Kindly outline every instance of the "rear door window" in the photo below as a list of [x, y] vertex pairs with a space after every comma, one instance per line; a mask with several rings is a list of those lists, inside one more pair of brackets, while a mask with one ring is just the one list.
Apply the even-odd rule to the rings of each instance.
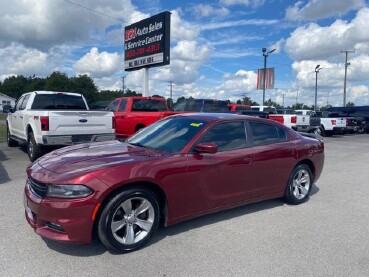
[[250, 122], [250, 125], [253, 137], [254, 145], [264, 145], [282, 142], [284, 142], [288, 140], [286, 131], [283, 129], [276, 126], [258, 122]]

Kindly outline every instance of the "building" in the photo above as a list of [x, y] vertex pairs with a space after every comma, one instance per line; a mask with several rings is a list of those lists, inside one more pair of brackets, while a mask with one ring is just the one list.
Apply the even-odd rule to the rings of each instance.
[[3, 110], [3, 106], [6, 105], [10, 105], [12, 107], [16, 106], [15, 105], [16, 99], [13, 98], [9, 96], [2, 93], [0, 93], [0, 112], [4, 111]]

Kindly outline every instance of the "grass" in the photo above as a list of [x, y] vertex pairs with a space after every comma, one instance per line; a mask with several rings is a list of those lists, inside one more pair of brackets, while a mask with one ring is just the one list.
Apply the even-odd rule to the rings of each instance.
[[6, 125], [2, 125], [1, 123], [0, 128], [0, 142], [5, 142], [6, 140]]
[[[0, 124], [0, 142], [5, 142], [6, 140], [6, 125], [1, 123]], [[1, 121], [5, 121], [7, 116], [7, 113], [0, 113], [0, 119]]]

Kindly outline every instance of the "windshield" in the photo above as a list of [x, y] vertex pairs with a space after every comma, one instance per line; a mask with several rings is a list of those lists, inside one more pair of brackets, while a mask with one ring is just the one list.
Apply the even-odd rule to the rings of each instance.
[[207, 125], [207, 122], [202, 120], [195, 120], [190, 118], [184, 117], [172, 117], [157, 122], [149, 126], [133, 136], [127, 140], [127, 143], [153, 149], [165, 151], [173, 153], [177, 153], [181, 151], [194, 136], [202, 129]]

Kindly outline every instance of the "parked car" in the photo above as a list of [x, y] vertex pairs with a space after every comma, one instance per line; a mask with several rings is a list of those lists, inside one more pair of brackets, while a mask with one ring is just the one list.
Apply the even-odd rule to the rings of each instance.
[[229, 109], [229, 111], [234, 112], [241, 114], [241, 112], [247, 110], [251, 110], [251, 106], [243, 104], [238, 104], [230, 103], [232, 104], [227, 104], [227, 105]]
[[9, 105], [3, 105], [2, 110], [3, 113], [9, 113], [11, 111], [12, 107]]
[[177, 112], [204, 112], [215, 113], [219, 112], [220, 113], [224, 113], [229, 112], [229, 109], [227, 105], [227, 102], [223, 100], [207, 99], [187, 99], [184, 101], [179, 103], [174, 106], [173, 110]]
[[317, 130], [320, 124], [320, 119], [316, 117], [315, 118], [309, 117], [311, 116], [306, 114], [304, 115], [300, 114], [294, 110], [286, 108], [287, 109], [277, 109], [277, 114], [270, 114], [269, 119], [277, 121], [291, 128], [296, 131], [312, 133], [318, 133]]
[[202, 215], [262, 200], [283, 197], [288, 203], [299, 204], [306, 201], [313, 185], [320, 177], [324, 162], [324, 143], [320, 140], [303, 136], [281, 124], [270, 120], [234, 114], [210, 113], [185, 113], [168, 117], [156, 122], [137, 133], [124, 142], [116, 141], [86, 144], [62, 148], [46, 155], [27, 168], [28, 177], [24, 191], [25, 217], [37, 234], [49, 239], [65, 242], [82, 243], [90, 243], [95, 233], [107, 248], [122, 252], [135, 250], [146, 244], [153, 236], [160, 222], [167, 226]]
[[269, 106], [251, 106], [251, 109], [256, 111], [260, 111], [267, 112], [270, 114], [277, 114], [277, 111], [275, 107]]

